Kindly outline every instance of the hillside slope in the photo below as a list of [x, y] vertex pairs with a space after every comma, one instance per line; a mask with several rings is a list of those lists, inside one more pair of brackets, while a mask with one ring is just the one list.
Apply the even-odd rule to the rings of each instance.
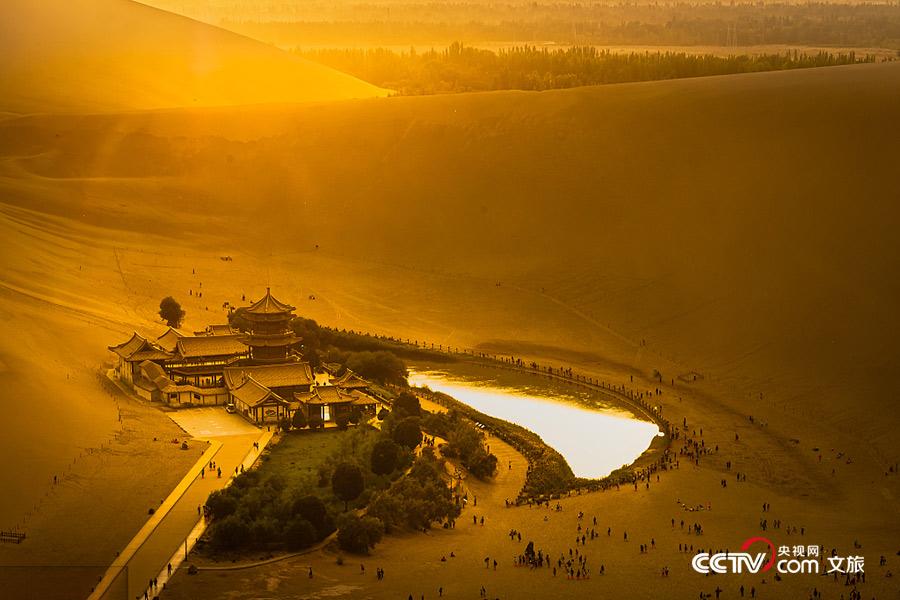
[[386, 92], [354, 78], [233, 33], [128, 0], [86, 0], [75, 2], [60, 0], [8, 0], [0, 4], [0, 110], [14, 113], [98, 111], [251, 104], [273, 102], [300, 102], [381, 96]]
[[[253, 297], [267, 284], [307, 315], [329, 324], [572, 362], [629, 381], [615, 365], [633, 366], [647, 377], [658, 368], [667, 380], [692, 369], [707, 376], [699, 387], [742, 414], [777, 414], [786, 428], [821, 426], [867, 447], [881, 462], [900, 460], [896, 434], [900, 419], [888, 400], [899, 392], [900, 354], [893, 348], [900, 334], [900, 263], [899, 123], [894, 110], [900, 91], [900, 64], [883, 64], [530, 93], [498, 93], [360, 101], [328, 105], [178, 111], [88, 116], [38, 115], [0, 120], [0, 191], [5, 253], [0, 281], [9, 291], [5, 300], [59, 305], [108, 330], [113, 342], [133, 323], [151, 328], [159, 298], [172, 293], [186, 304], [190, 328], [224, 320], [223, 302]], [[1, 337], [10, 357], [21, 355], [22, 333]], [[202, 282], [203, 298], [188, 294]]]

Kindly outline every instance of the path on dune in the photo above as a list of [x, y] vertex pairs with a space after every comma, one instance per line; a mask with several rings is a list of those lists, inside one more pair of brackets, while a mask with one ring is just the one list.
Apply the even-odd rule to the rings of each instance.
[[[152, 598], [158, 592], [147, 585], [155, 578], [159, 587], [166, 582], [169, 563], [176, 569], [179, 563], [172, 558], [184, 556], [179, 552], [202, 518], [201, 509], [210, 494], [227, 486], [234, 478], [236, 469], [251, 467], [271, 439], [274, 432], [259, 429], [217, 407], [200, 409], [188, 409], [171, 415], [173, 420], [194, 438], [189, 444], [204, 440], [210, 441], [212, 445], [157, 510], [162, 514], [154, 515], [130, 542], [107, 571], [100, 584], [90, 596], [91, 600], [120, 597], [124, 584], [119, 579], [123, 567], [127, 578], [128, 598], [143, 596], [145, 589]], [[213, 460], [222, 473], [219, 477], [208, 465]], [[258, 451], [253, 445], [258, 442]]]

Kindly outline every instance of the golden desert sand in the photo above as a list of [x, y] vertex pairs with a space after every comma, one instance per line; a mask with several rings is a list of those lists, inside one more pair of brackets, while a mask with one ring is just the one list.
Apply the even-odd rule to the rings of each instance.
[[297, 57], [249, 38], [129, 0], [90, 0], [86, 2], [7, 0], [0, 7], [0, 112], [77, 112], [285, 102], [301, 102], [384, 96], [387, 92], [347, 75]]
[[[898, 590], [876, 564], [883, 553], [898, 573], [899, 479], [884, 472], [900, 458], [896, 413], [898, 306], [898, 163], [900, 65], [883, 64], [529, 93], [510, 92], [293, 105], [197, 108], [97, 114], [8, 114], [0, 123], [0, 219], [3, 241], [0, 348], [4, 407], [16, 430], [0, 439], [0, 451], [29, 465], [4, 469], [4, 488], [22, 491], [3, 497], [3, 528], [15, 524], [46, 491], [46, 481], [83, 448], [98, 447], [118, 430], [115, 407], [95, 378], [108, 346], [136, 329], [149, 334], [164, 330], [155, 313], [160, 298], [171, 293], [188, 309], [187, 332], [225, 319], [224, 302], [258, 297], [266, 285], [324, 324], [542, 359], [625, 383], [631, 375], [650, 388], [654, 368], [668, 381], [662, 399], [673, 423], [685, 418], [723, 451], [696, 469], [685, 464], [646, 490], [597, 493], [563, 501], [564, 512], [550, 515], [528, 508], [505, 510], [500, 502], [520, 485], [521, 468], [479, 491], [490, 517], [485, 528], [391, 538], [375, 550], [364, 578], [352, 566], [339, 569], [330, 555], [313, 555], [260, 570], [175, 578], [171, 596], [189, 598], [225, 586], [248, 598], [261, 588], [244, 585], [263, 577], [273, 596], [290, 597], [300, 585], [354, 593], [361, 583], [372, 598], [407, 592], [434, 597], [440, 573], [457, 596], [488, 587], [490, 597], [515, 598], [526, 585], [539, 597], [616, 592], [623, 597], [656, 597], [665, 590], [689, 598], [717, 584], [692, 573], [678, 542], [732, 548], [758, 530], [761, 502], [773, 504], [771, 516], [806, 529], [800, 543], [820, 543], [850, 553], [859, 538], [870, 574], [866, 590], [881, 599]], [[575, 583], [512, 569], [508, 528], [517, 528], [555, 555], [570, 546], [578, 509], [631, 538], [627, 546], [587, 548], [592, 564], [605, 563], [607, 578]], [[81, 478], [80, 507], [59, 504], [72, 514], [89, 509], [122, 526], [109, 534], [123, 544], [139, 528], [147, 497], [133, 498], [132, 517], [120, 513], [120, 500], [104, 492], [112, 475], [130, 487], [143, 469], [123, 469]], [[796, 578], [764, 584], [745, 578], [767, 597], [796, 597], [814, 584], [836, 599], [844, 589], [823, 580]], [[36, 546], [83, 534], [85, 524], [74, 520], [50, 534], [27, 542]], [[669, 519], [703, 520], [702, 539], [669, 529]], [[714, 506], [701, 517], [681, 510], [675, 501]], [[749, 480], [737, 485], [722, 465], [729, 459]], [[147, 412], [140, 431], [171, 427]], [[322, 577], [308, 583], [299, 567], [311, 560]], [[498, 573], [478, 571], [485, 555], [498, 557]], [[376, 562], [389, 572], [386, 582], [370, 581]], [[693, 370], [705, 379], [686, 385], [676, 377]], [[636, 547], [653, 537], [657, 549], [642, 557]], [[3, 87], [10, 109], [25, 100]], [[456, 546], [459, 562], [437, 562]], [[52, 109], [40, 99], [25, 113]], [[737, 579], [727, 579], [728, 597], [735, 597]], [[791, 543], [781, 529], [775, 543]]]

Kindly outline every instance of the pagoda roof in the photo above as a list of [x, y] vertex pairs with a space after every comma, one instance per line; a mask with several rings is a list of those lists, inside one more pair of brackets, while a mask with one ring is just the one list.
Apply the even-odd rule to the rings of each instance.
[[375, 404], [376, 400], [365, 394], [356, 391], [346, 392], [335, 386], [317, 386], [309, 392], [303, 393], [294, 393], [294, 399], [302, 404], [315, 405], [353, 404], [354, 405], [368, 405]]
[[176, 353], [184, 358], [189, 358], [209, 356], [222, 356], [242, 354], [246, 351], [246, 347], [241, 341], [241, 335], [216, 335], [212, 336], [183, 337], [178, 340], [176, 346]]
[[153, 380], [160, 376], [165, 376], [165, 372], [159, 364], [149, 360], [145, 360], [139, 364], [139, 368], [143, 376], [152, 381]]
[[154, 387], [161, 391], [166, 391], [171, 389], [174, 385], [173, 381], [166, 375], [162, 367], [158, 364], [149, 360], [144, 360], [139, 366], [142, 377], [136, 384], [143, 388], [151, 392]]
[[175, 349], [178, 339], [186, 336], [171, 326], [164, 333], [157, 338], [156, 343], [166, 351], [171, 352]]
[[212, 324], [202, 331], [198, 331], [194, 332], [195, 336], [214, 336], [233, 335], [237, 333], [229, 324]]
[[162, 349], [163, 348], [152, 347], [151, 347], [137, 351], [126, 360], [133, 361], [158, 360], [166, 361], [173, 358], [173, 354]]
[[371, 384], [352, 371], [348, 369], [341, 377], [334, 378], [330, 383], [335, 386], [345, 389], [351, 389], [366, 388]]
[[147, 340], [134, 331], [132, 337], [128, 340], [118, 345], [108, 347], [109, 350], [115, 353], [123, 358], [127, 358], [147, 343]]
[[371, 396], [355, 389], [351, 394], [353, 397], [353, 405], [373, 405], [377, 404], [377, 400]]
[[272, 388], [312, 385], [314, 378], [309, 363], [301, 362], [293, 362], [280, 364], [226, 367], [223, 371], [225, 383], [230, 389], [238, 387], [246, 378], [251, 377], [262, 385]]
[[128, 361], [159, 360], [165, 360], [172, 357], [171, 353], [167, 352], [159, 346], [152, 343], [138, 333], [134, 332], [131, 338], [127, 341], [121, 344], [114, 346], [109, 346], [108, 349], [124, 359]]
[[232, 396], [247, 406], [253, 407], [261, 405], [274, 400], [279, 403], [286, 403], [285, 400], [273, 392], [267, 387], [261, 384], [252, 377], [248, 375], [240, 385], [235, 388], [230, 390]]
[[267, 287], [267, 291], [264, 297], [250, 306], [244, 309], [244, 314], [254, 314], [258, 315], [290, 313], [294, 311], [296, 307], [280, 302], [271, 295], [270, 288]]
[[251, 332], [242, 336], [243, 343], [250, 346], [259, 347], [277, 347], [293, 345], [300, 342], [301, 338], [297, 337], [292, 331], [275, 334], [259, 334]]

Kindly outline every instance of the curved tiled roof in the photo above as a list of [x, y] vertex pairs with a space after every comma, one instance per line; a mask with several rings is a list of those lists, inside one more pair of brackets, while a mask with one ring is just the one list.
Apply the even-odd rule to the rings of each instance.
[[266, 387], [258, 382], [252, 377], [248, 376], [244, 380], [238, 387], [230, 390], [232, 396], [243, 404], [252, 407], [265, 403], [268, 399], [274, 399], [279, 402], [286, 403], [286, 401]]
[[225, 383], [230, 389], [239, 386], [247, 377], [251, 377], [261, 384], [270, 388], [312, 385], [314, 378], [309, 363], [301, 362], [267, 365], [226, 367], [223, 371]]
[[108, 349], [124, 359], [128, 361], [159, 360], [171, 359], [172, 355], [159, 346], [149, 341], [138, 333], [134, 332], [131, 338], [127, 341], [121, 344], [114, 346], [109, 346]]
[[187, 358], [209, 356], [221, 356], [241, 354], [246, 353], [246, 346], [242, 343], [240, 335], [212, 335], [210, 336], [182, 337], [177, 341], [176, 352], [182, 357]]
[[367, 395], [357, 391], [346, 392], [335, 386], [317, 386], [309, 392], [303, 393], [295, 393], [293, 398], [297, 401], [304, 404], [318, 405], [327, 404], [342, 404], [365, 405], [377, 404], [376, 400]]
[[271, 295], [270, 288], [267, 288], [266, 295], [260, 300], [254, 303], [249, 307], [244, 310], [245, 314], [270, 314], [289, 313], [295, 310], [293, 306], [280, 302]]
[[178, 339], [185, 337], [182, 333], [170, 326], [164, 333], [157, 338], [156, 343], [165, 350], [171, 352], [175, 349]]
[[365, 388], [369, 386], [369, 382], [368, 382], [352, 371], [348, 369], [343, 376], [336, 378], [331, 381], [331, 384], [346, 389]]
[[123, 358], [127, 358], [147, 344], [147, 340], [134, 331], [132, 337], [127, 341], [115, 346], [109, 346], [108, 349]]

